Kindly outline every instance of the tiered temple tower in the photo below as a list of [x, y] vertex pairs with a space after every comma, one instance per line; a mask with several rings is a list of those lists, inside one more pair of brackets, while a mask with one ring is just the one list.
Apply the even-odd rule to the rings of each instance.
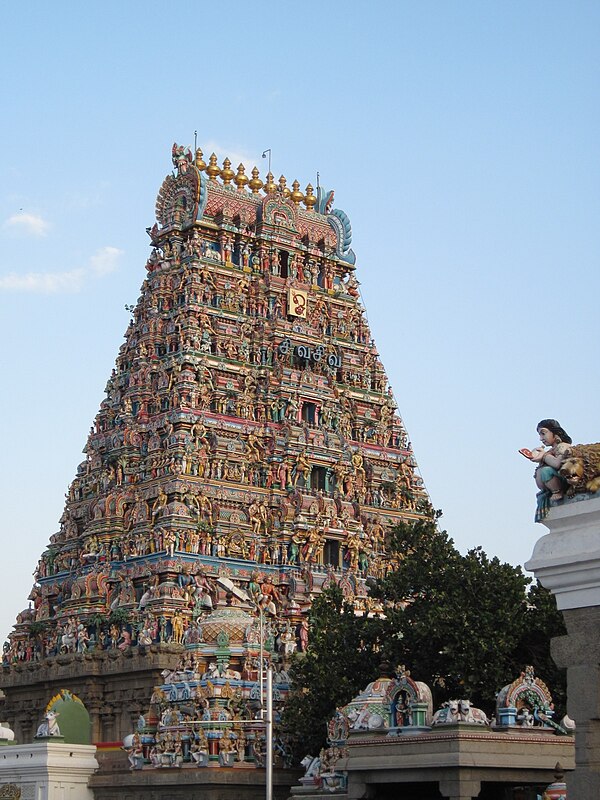
[[315, 595], [337, 582], [360, 615], [377, 611], [366, 590], [366, 578], [383, 576], [395, 566], [387, 548], [388, 530], [400, 519], [415, 518], [427, 512], [428, 500], [360, 301], [349, 219], [333, 205], [333, 193], [274, 180], [270, 171], [263, 184], [255, 167], [249, 179], [242, 164], [234, 173], [227, 158], [219, 168], [215, 154], [206, 165], [200, 152], [173, 145], [174, 173], [165, 178], [158, 195], [146, 278], [84, 450], [86, 457], [70, 487], [60, 526], [39, 561], [28, 608], [21, 613], [5, 647], [1, 684], [7, 695], [4, 713], [22, 742], [29, 737], [49, 696], [62, 686], [77, 692], [92, 713], [94, 741], [114, 740], [129, 732], [165, 668], [174, 670], [185, 648], [202, 641], [202, 620], [215, 609], [232, 603], [254, 616], [260, 613], [269, 632], [269, 650], [282, 669], [292, 652], [308, 646], [306, 616]]

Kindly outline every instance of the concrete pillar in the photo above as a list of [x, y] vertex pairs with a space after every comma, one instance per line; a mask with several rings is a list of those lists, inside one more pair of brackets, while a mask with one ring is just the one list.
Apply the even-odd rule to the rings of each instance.
[[575, 748], [576, 770], [567, 779], [569, 795], [576, 797], [600, 797], [600, 497], [564, 503], [552, 508], [544, 522], [550, 531], [536, 543], [531, 559], [525, 565], [526, 569], [533, 571], [542, 584], [555, 595], [558, 607], [563, 613], [568, 635], [552, 641], [552, 654], [557, 666], [567, 669], [568, 714], [576, 722]]
[[481, 781], [466, 778], [462, 778], [458, 775], [455, 777], [449, 778], [439, 781], [439, 790], [443, 797], [449, 800], [472, 800], [479, 796], [481, 789]]
[[567, 669], [568, 700], [567, 705], [569, 715], [577, 724], [575, 739], [576, 773], [567, 779], [568, 785], [577, 796], [590, 796], [600, 797], [600, 605], [582, 608], [563, 610], [568, 635], [552, 640], [552, 656], [558, 666]]
[[363, 781], [357, 776], [350, 773], [350, 777], [348, 783], [348, 788], [347, 793], [349, 800], [370, 800], [376, 796], [376, 791], [374, 786]]

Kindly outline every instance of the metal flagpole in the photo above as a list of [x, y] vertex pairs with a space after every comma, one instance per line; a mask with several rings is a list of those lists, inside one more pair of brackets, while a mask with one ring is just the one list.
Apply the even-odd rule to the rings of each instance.
[[266, 800], [272, 800], [273, 782], [273, 707], [272, 686], [273, 674], [272, 667], [270, 664], [267, 671], [266, 691], [267, 689], [266, 706], [266, 796]]

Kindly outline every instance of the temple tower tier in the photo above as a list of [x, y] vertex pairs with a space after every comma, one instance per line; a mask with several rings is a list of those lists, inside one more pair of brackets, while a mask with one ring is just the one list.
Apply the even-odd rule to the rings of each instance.
[[[397, 565], [388, 548], [390, 529], [401, 519], [416, 519], [429, 512], [429, 502], [361, 303], [349, 217], [334, 205], [334, 192], [274, 179], [270, 172], [263, 184], [255, 167], [248, 178], [243, 164], [234, 171], [226, 158], [222, 169], [213, 153], [207, 165], [200, 152], [173, 145], [173, 170], [159, 189], [145, 278], [84, 450], [85, 456], [70, 487], [60, 525], [38, 562], [29, 608], [21, 613], [4, 649], [2, 686], [8, 693], [5, 713], [18, 731], [27, 731], [45, 703], [47, 680], [69, 680], [83, 700], [98, 710], [94, 737], [119, 739], [132, 728], [111, 706], [119, 674], [127, 681], [123, 699], [137, 714], [134, 687], [143, 704], [157, 682], [157, 669], [174, 669], [180, 656], [175, 650], [201, 642], [203, 620], [217, 609], [233, 605], [264, 621], [274, 666], [283, 670], [294, 651], [306, 649], [309, 634], [306, 619], [313, 598], [330, 584], [338, 584], [359, 615], [378, 612], [365, 587], [368, 577], [383, 577]], [[241, 654], [233, 654], [231, 667], [242, 672]]]

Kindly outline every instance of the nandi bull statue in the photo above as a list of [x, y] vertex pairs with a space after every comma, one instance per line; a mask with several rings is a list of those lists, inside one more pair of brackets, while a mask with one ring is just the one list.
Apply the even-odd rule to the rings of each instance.
[[36, 733], [35, 738], [40, 738], [57, 737], [61, 736], [57, 718], [59, 716], [58, 712], [53, 711], [49, 711], [45, 713], [43, 721], [39, 726]]
[[9, 742], [14, 742], [15, 734], [9, 726], [8, 722], [0, 722], [0, 744], [5, 744]]
[[446, 701], [442, 706], [435, 714], [432, 721], [432, 726], [458, 724], [463, 723], [468, 724], [489, 725], [490, 721], [486, 715], [482, 710], [472, 706], [470, 700], [460, 699]]
[[313, 784], [318, 785], [320, 781], [321, 758], [318, 756], [307, 755], [301, 760], [300, 764], [305, 770], [305, 774], [299, 781], [304, 785], [311, 785]]

